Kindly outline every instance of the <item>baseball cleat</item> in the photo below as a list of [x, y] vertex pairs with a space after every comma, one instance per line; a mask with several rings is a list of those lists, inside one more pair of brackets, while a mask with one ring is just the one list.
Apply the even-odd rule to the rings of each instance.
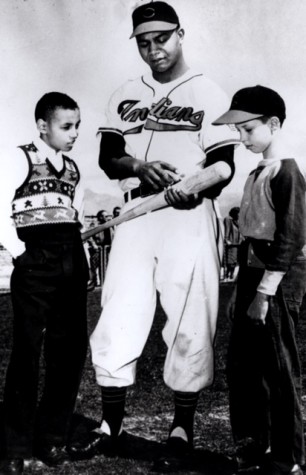
[[85, 439], [71, 443], [68, 448], [68, 452], [72, 460], [82, 460], [89, 459], [97, 455], [104, 454], [110, 456], [114, 456], [119, 454], [124, 445], [125, 433], [121, 433], [118, 437], [112, 437], [107, 434], [103, 432], [99, 432], [94, 430], [87, 435]]

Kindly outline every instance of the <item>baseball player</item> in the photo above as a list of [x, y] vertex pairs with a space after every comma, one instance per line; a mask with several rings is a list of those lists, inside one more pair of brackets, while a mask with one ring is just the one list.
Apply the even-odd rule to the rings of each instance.
[[103, 311], [91, 339], [92, 357], [98, 383], [102, 389], [103, 418], [101, 428], [90, 434], [88, 439], [70, 448], [76, 458], [86, 458], [103, 451], [106, 445], [118, 446], [121, 438], [126, 389], [135, 382], [137, 360], [141, 355], [150, 331], [155, 313], [157, 291], [167, 318], [163, 333], [167, 351], [164, 368], [164, 381], [174, 391], [175, 413], [168, 440], [169, 449], [179, 447], [181, 453], [192, 448], [193, 432], [193, 419], [200, 391], [211, 384], [213, 379], [213, 345], [217, 317], [220, 262], [218, 208], [215, 198], [227, 182], [208, 190], [204, 196], [189, 196], [170, 187], [182, 177], [219, 160], [229, 163], [234, 173], [233, 152], [238, 137], [227, 127], [218, 128], [211, 126], [212, 118], [229, 103], [222, 90], [204, 75], [189, 68], [184, 59], [182, 47], [184, 36], [177, 14], [166, 2], [157, 1], [139, 6], [133, 13], [133, 32], [131, 38], [136, 38], [139, 54], [152, 71], [136, 79], [128, 81], [113, 94], [109, 103], [104, 124], [99, 130], [101, 137], [99, 164], [111, 179], [119, 179], [124, 193], [124, 212], [164, 189], [168, 207], [125, 223], [117, 228], [113, 243], [102, 296]]

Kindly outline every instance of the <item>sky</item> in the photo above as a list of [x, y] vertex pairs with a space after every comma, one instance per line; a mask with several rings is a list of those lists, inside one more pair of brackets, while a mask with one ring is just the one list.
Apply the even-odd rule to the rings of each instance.
[[[10, 147], [30, 142], [37, 135], [33, 113], [36, 103], [43, 94], [52, 91], [61, 91], [73, 97], [80, 105], [82, 121], [79, 137], [71, 155], [76, 159], [84, 179], [85, 187], [97, 193], [106, 193], [121, 197], [117, 183], [110, 181], [98, 167], [98, 152], [99, 144], [96, 133], [111, 93], [127, 79], [136, 77], [148, 70], [139, 56], [134, 39], [129, 39], [132, 29], [131, 14], [134, 7], [143, 2], [134, 0], [0, 0], [1, 9], [0, 24], [0, 108], [0, 160], [10, 160], [4, 152]], [[302, 156], [306, 150], [306, 0], [167, 0], [175, 8], [185, 31], [184, 50], [187, 63], [217, 82], [226, 92], [230, 98], [238, 89], [259, 84], [272, 88], [281, 94], [287, 104], [287, 118], [284, 127], [289, 153]], [[257, 164], [259, 157], [245, 151], [241, 145], [236, 152], [236, 176], [219, 199], [225, 210], [230, 197], [237, 196], [238, 206], [246, 176]]]

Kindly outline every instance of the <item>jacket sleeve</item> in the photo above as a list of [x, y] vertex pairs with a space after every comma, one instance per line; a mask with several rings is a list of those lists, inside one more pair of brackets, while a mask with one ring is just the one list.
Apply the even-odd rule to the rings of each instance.
[[287, 160], [282, 160], [281, 168], [275, 177], [271, 179], [271, 183], [272, 199], [275, 211], [276, 228], [274, 236], [274, 240], [271, 244], [271, 249], [266, 266], [267, 270], [275, 271], [287, 271], [292, 261], [298, 256], [306, 242], [306, 211], [305, 198], [306, 186], [304, 178], [299, 169], [294, 159]]

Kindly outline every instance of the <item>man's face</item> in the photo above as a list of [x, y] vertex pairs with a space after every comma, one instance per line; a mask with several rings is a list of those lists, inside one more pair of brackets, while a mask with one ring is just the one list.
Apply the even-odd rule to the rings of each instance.
[[42, 122], [39, 128], [42, 138], [50, 147], [57, 151], [71, 151], [79, 133], [80, 119], [80, 109], [69, 109], [57, 108], [47, 120]]
[[107, 211], [102, 211], [98, 213], [97, 219], [99, 223], [99, 224], [103, 224], [105, 223], [107, 219], [106, 219], [108, 214]]
[[161, 73], [167, 71], [177, 63], [182, 54], [181, 43], [184, 36], [184, 32], [182, 29], [169, 31], [144, 33], [136, 37], [139, 52], [142, 58], [150, 67], [153, 72]]

